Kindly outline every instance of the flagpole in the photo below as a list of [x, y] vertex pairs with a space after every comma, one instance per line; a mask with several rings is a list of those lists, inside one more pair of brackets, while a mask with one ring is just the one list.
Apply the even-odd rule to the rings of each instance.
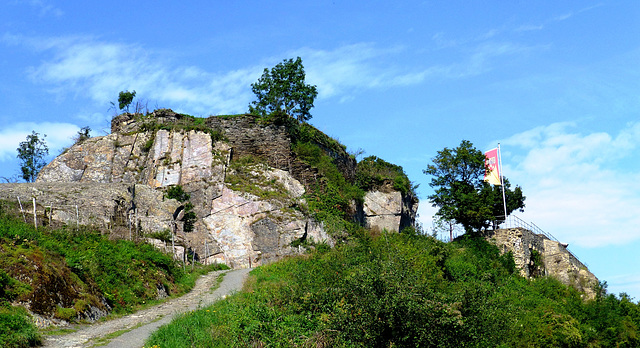
[[498, 158], [499, 164], [498, 162], [500, 176], [500, 180], [502, 189], [503, 203], [504, 211], [505, 223], [506, 225], [507, 219], [507, 212], [506, 201], [505, 188], [504, 183], [502, 166], [501, 153], [500, 143], [498, 143]]

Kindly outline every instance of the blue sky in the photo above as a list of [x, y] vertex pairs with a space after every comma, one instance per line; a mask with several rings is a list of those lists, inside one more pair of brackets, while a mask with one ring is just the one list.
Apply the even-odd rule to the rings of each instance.
[[640, 300], [640, 151], [640, 1], [508, 1], [200, 1], [180, 2], [158, 1], [92, 1], [5, 0], [0, 7], [0, 176], [9, 177], [19, 174], [15, 148], [33, 129], [45, 135], [53, 156], [71, 144], [71, 138], [82, 126], [91, 126], [93, 137], [107, 134], [119, 90], [133, 90], [150, 108], [165, 107], [200, 117], [245, 112], [253, 97], [250, 87], [265, 69], [287, 58], [302, 57], [308, 81], [319, 88], [311, 123], [355, 151], [361, 150], [402, 166], [412, 181], [420, 184], [420, 219], [429, 230], [434, 210], [427, 201], [430, 178], [421, 172], [441, 148], [457, 146], [465, 138], [484, 152], [501, 143], [505, 175], [527, 195], [525, 212], [517, 215], [559, 238], [616, 294], [623, 291]]

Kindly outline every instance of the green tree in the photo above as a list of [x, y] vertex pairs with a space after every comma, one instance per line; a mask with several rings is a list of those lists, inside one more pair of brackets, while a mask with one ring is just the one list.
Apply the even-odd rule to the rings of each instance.
[[136, 94], [136, 91], [131, 92], [127, 91], [121, 91], [119, 94], [118, 101], [119, 105], [119, 109], [122, 110], [124, 109], [128, 114], [129, 110], [129, 106], [132, 102]]
[[253, 93], [257, 96], [257, 100], [252, 102], [249, 106], [249, 112], [263, 116], [272, 115], [281, 116], [283, 113], [294, 117], [300, 122], [309, 120], [312, 116], [309, 112], [317, 95], [317, 88], [313, 85], [305, 84], [305, 73], [301, 58], [297, 57], [295, 61], [292, 59], [286, 59], [271, 69], [265, 69], [259, 80], [251, 85]]
[[44, 157], [48, 155], [49, 150], [44, 140], [46, 136], [44, 134], [41, 138], [38, 132], [32, 131], [32, 135], [27, 135], [26, 141], [20, 143], [17, 149], [18, 154], [17, 157], [21, 162], [22, 178], [28, 182], [34, 182], [39, 172], [45, 165]]
[[[446, 220], [452, 220], [462, 225], [467, 232], [478, 231], [489, 226], [495, 218], [504, 215], [504, 211], [501, 188], [490, 184], [483, 181], [485, 170], [485, 154], [474, 148], [471, 142], [464, 139], [457, 148], [453, 149], [446, 148], [440, 151], [423, 172], [428, 175], [434, 176], [429, 184], [436, 192], [428, 197], [433, 206], [439, 208], [436, 215]], [[509, 181], [505, 179], [505, 192], [507, 207], [507, 215], [518, 209], [523, 210], [525, 198], [520, 187], [511, 190]]]

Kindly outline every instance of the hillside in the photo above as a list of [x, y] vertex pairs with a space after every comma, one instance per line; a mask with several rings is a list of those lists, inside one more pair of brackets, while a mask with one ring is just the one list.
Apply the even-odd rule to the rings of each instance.
[[606, 293], [605, 288], [600, 284], [593, 299], [586, 300], [581, 292], [548, 276], [529, 279], [521, 276], [511, 254], [501, 254], [499, 248], [478, 236], [466, 236], [446, 244], [428, 236], [411, 234], [408, 230], [403, 233], [374, 233], [363, 231], [350, 241], [332, 249], [320, 248], [308, 255], [293, 257], [254, 270], [243, 292], [224, 301], [182, 317], [156, 332], [146, 344], [164, 347], [601, 347], [638, 347], [640, 343], [640, 306], [625, 295], [618, 297]]
[[[213, 317], [209, 311], [196, 313], [155, 336], [152, 342], [166, 348], [173, 337], [184, 337], [180, 330], [194, 319], [210, 323], [197, 326], [201, 337], [189, 343], [198, 346], [421, 346], [488, 346], [498, 342], [507, 346], [608, 346], [613, 342], [637, 345], [639, 307], [626, 297], [608, 296], [602, 283], [560, 243], [522, 228], [490, 231], [446, 244], [416, 233], [415, 220], [418, 202], [412, 185], [402, 168], [371, 155], [358, 162], [341, 144], [308, 124], [288, 119], [239, 115], [198, 118], [163, 109], [147, 114], [123, 114], [113, 118], [111, 134], [77, 142], [40, 171], [37, 183], [0, 185], [5, 214], [29, 232], [12, 237], [14, 226], [5, 229], [3, 243], [38, 246], [26, 255], [47, 255], [37, 269], [59, 269], [58, 273], [26, 277], [24, 270], [3, 265], [7, 278], [2, 291], [12, 291], [7, 300], [30, 309], [41, 327], [66, 320], [93, 320], [113, 310], [126, 312], [141, 303], [184, 291], [182, 267], [221, 264], [234, 268], [258, 267], [245, 292], [215, 308]], [[38, 226], [37, 230], [15, 220], [15, 216]], [[65, 288], [69, 296], [51, 297]], [[101, 271], [121, 275], [116, 281]], [[220, 340], [212, 341], [211, 329]], [[605, 312], [607, 322], [598, 316]], [[45, 277], [50, 282], [39, 286]]]

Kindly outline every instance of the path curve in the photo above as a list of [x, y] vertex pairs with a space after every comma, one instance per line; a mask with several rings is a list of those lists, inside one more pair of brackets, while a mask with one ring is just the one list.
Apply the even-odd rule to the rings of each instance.
[[[209, 273], [200, 277], [191, 291], [183, 296], [120, 318], [104, 322], [96, 323], [69, 334], [60, 336], [46, 336], [44, 344], [44, 348], [79, 348], [92, 347], [102, 338], [117, 331], [126, 330], [132, 330], [110, 340], [104, 347], [111, 348], [142, 348], [145, 340], [159, 327], [170, 322], [175, 315], [207, 306], [219, 299], [224, 298], [234, 292], [240, 291], [250, 269], [239, 269], [231, 271], [217, 271]], [[215, 291], [209, 291], [217, 283], [216, 278], [224, 272], [223, 281]]]

